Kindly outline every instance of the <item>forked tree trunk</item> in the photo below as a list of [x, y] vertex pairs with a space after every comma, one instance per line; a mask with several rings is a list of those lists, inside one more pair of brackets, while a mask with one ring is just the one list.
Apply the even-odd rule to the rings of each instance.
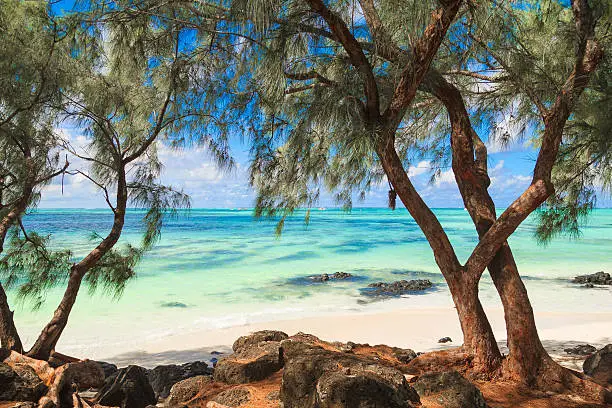
[[459, 263], [445, 233], [435, 216], [416, 191], [410, 182], [392, 142], [392, 131], [388, 130], [386, 141], [379, 146], [378, 153], [387, 176], [400, 198], [425, 235], [434, 253], [435, 260], [447, 283], [457, 311], [464, 337], [463, 349], [474, 357], [474, 371], [489, 376], [497, 370], [501, 363], [501, 355], [489, 322], [478, 297], [478, 281], [471, 278]]

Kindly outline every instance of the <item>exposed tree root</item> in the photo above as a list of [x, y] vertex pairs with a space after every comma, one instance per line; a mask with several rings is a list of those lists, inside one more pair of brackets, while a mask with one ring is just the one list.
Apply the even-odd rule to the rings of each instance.
[[584, 374], [567, 368], [555, 362], [550, 356], [546, 355], [542, 357], [541, 362], [535, 373], [531, 377], [531, 381], [525, 381], [526, 377], [516, 370], [511, 368], [511, 360], [507, 357], [502, 366], [502, 378], [510, 380], [524, 383], [534, 389], [562, 394], [571, 394], [576, 395], [587, 400], [592, 400], [604, 403], [612, 403], [612, 391]]
[[583, 401], [602, 404], [612, 404], [612, 391], [584, 374], [571, 370], [560, 365], [547, 355], [542, 358], [542, 362], [534, 375], [529, 377], [519, 374], [518, 370], [512, 367], [510, 358], [506, 357], [500, 368], [492, 371], [474, 364], [474, 357], [462, 348], [456, 348], [424, 353], [403, 367], [403, 371], [412, 375], [420, 375], [427, 372], [436, 372], [456, 370], [469, 379], [484, 383], [506, 382], [535, 392], [540, 392], [544, 395], [555, 394], [576, 397]]

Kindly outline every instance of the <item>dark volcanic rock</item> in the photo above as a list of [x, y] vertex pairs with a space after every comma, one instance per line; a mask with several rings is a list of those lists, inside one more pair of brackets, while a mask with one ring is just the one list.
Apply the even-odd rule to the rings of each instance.
[[132, 365], [121, 369], [106, 379], [104, 385], [99, 391], [95, 398], [97, 403], [101, 405], [125, 408], [144, 408], [150, 405], [155, 405], [157, 401], [155, 394], [147, 378], [147, 370], [142, 367]]
[[419, 406], [420, 402], [418, 395], [410, 386], [401, 372], [393, 368], [380, 365], [376, 361], [348, 353], [332, 351], [292, 338], [281, 343], [285, 360], [280, 396], [284, 408], [308, 408], [312, 407], [329, 408], [377, 407], [394, 408], [405, 408]]
[[612, 285], [612, 278], [609, 273], [601, 271], [592, 274], [576, 276], [572, 282], [580, 284], [585, 284], [589, 287], [593, 287], [593, 285]]
[[217, 395], [214, 399], [214, 401], [226, 406], [234, 408], [239, 406], [249, 401], [251, 395], [248, 389], [241, 387], [236, 387], [223, 392]]
[[345, 272], [336, 272], [332, 274], [331, 275], [326, 273], [319, 275], [310, 276], [309, 278], [314, 282], [326, 282], [332, 280], [344, 280], [353, 277], [353, 275], [349, 273]]
[[212, 376], [213, 372], [213, 369], [208, 367], [207, 363], [198, 361], [179, 365], [165, 365], [156, 367], [147, 373], [148, 379], [157, 397], [166, 398], [169, 394], [172, 387], [176, 383], [185, 379], [201, 375], [207, 375]]
[[170, 301], [172, 302], [166, 302], [161, 304], [162, 307], [171, 308], [185, 308], [189, 307], [184, 303], [175, 301]]
[[593, 346], [588, 344], [582, 344], [584, 345], [579, 345], [569, 348], [564, 349], [564, 350], [567, 354], [583, 356], [587, 356], [597, 351], [596, 347]]
[[254, 345], [246, 346], [238, 349], [239, 351], [218, 361], [215, 367], [213, 380], [230, 384], [242, 384], [261, 380], [280, 370], [283, 365], [283, 359], [279, 341], [264, 341]]
[[441, 373], [430, 373], [419, 376], [413, 387], [421, 397], [435, 395], [438, 403], [446, 408], [486, 408], [487, 406], [480, 390], [471, 383], [456, 371], [450, 371]]
[[452, 339], [449, 337], [443, 337], [438, 340], [438, 343], [443, 343], [452, 342]]
[[0, 362], [0, 401], [5, 400], [28, 401], [37, 402], [43, 394], [47, 391], [47, 388], [41, 379], [36, 374], [32, 368], [26, 365], [22, 365], [13, 368], [7, 364]]
[[105, 378], [107, 378], [119, 370], [115, 364], [105, 362], [97, 361], [97, 363], [101, 366], [104, 373]]
[[597, 351], [585, 360], [583, 364], [583, 369], [584, 373], [605, 384], [612, 384], [612, 344], [609, 344]]
[[233, 344], [232, 348], [234, 352], [238, 352], [246, 348], [250, 347], [255, 346], [261, 342], [275, 341], [279, 342], [288, 338], [289, 336], [285, 333], [280, 331], [268, 330], [263, 330], [252, 333], [248, 335], [239, 337]]
[[212, 382], [212, 377], [202, 375], [200, 376], [192, 377], [177, 383], [172, 386], [168, 400], [166, 401], [166, 405], [170, 407], [180, 406], [184, 404], [195, 397], [204, 387]]
[[380, 282], [368, 284], [368, 289], [362, 291], [363, 294], [373, 296], [397, 296], [405, 293], [417, 291], [422, 291], [432, 287], [433, 285], [431, 281], [427, 279], [417, 279], [415, 280], [403, 280], [390, 283]]
[[400, 362], [404, 364], [408, 364], [411, 361], [417, 357], [417, 353], [414, 350], [410, 349], [405, 349], [394, 347], [392, 349], [393, 356]]

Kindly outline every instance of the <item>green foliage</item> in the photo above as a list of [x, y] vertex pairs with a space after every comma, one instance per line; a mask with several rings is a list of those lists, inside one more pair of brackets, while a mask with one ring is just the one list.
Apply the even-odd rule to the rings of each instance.
[[34, 308], [39, 308], [44, 301], [48, 289], [62, 283], [67, 279], [72, 255], [70, 251], [53, 251], [49, 250], [50, 236], [42, 236], [32, 232], [26, 235], [23, 231], [15, 229], [12, 232], [9, 240], [11, 244], [0, 259], [0, 276], [7, 288], [17, 287], [18, 297], [23, 300], [32, 300]]

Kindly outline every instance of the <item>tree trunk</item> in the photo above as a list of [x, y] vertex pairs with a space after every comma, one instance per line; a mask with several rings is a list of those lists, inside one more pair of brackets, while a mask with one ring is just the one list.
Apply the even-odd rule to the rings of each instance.
[[14, 323], [13, 314], [9, 307], [7, 296], [1, 284], [0, 285], [0, 346], [4, 348], [22, 353], [23, 351], [23, 347], [18, 332]]
[[447, 283], [457, 310], [464, 337], [463, 349], [474, 356], [474, 371], [489, 375], [495, 372], [501, 363], [501, 355], [489, 322], [478, 298], [478, 280], [473, 280], [460, 265], [444, 231], [435, 216], [415, 190], [408, 177], [393, 144], [393, 131], [389, 130], [377, 150], [387, 177], [402, 201], [425, 235], [433, 251], [436, 262]]
[[45, 360], [49, 358], [67, 324], [70, 313], [75, 302], [83, 279], [86, 273], [95, 266], [100, 259], [113, 248], [119, 239], [125, 222], [125, 216], [127, 205], [128, 195], [125, 168], [122, 164], [118, 173], [117, 196], [117, 204], [114, 210], [114, 221], [110, 232], [94, 249], [77, 264], [72, 265], [67, 286], [63, 296], [50, 321], [41, 332], [34, 345], [27, 354], [30, 357]]
[[469, 353], [473, 355], [473, 372], [488, 377], [496, 373], [500, 366], [502, 358], [489, 322], [478, 297], [478, 281], [470, 281], [468, 274], [453, 275], [446, 278], [454, 303], [456, 307], [464, 338], [463, 343], [463, 348]]
[[30, 350], [27, 354], [29, 357], [41, 360], [48, 360], [68, 322], [69, 315], [76, 300], [83, 278], [83, 274], [78, 272], [73, 265], [66, 289], [63, 296], [50, 321], [45, 327]]

